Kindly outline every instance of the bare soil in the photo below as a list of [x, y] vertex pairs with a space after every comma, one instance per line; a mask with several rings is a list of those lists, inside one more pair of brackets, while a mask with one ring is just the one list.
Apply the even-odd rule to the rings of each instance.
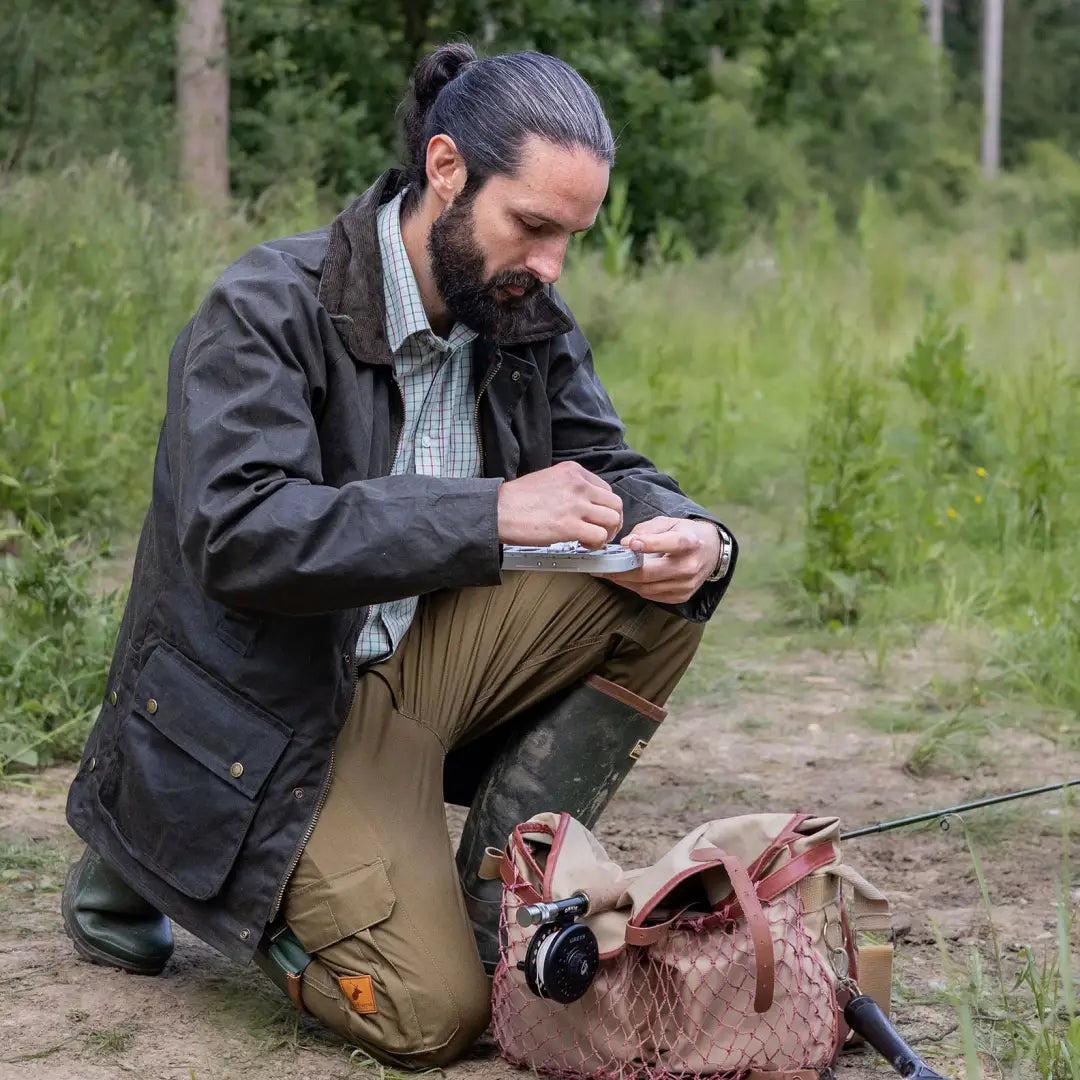
[[[1077, 757], [1065, 749], [1045, 715], [999, 728], [966, 757], [914, 779], [903, 767], [919, 733], [872, 720], [894, 710], [916, 711], [928, 688], [945, 686], [965, 676], [944, 642], [933, 636], [890, 656], [884, 673], [859, 653], [732, 646], [741, 654], [721, 659], [726, 630], [719, 628], [719, 648], [698, 660], [724, 669], [708, 698], [682, 698], [604, 818], [597, 834], [624, 866], [650, 860], [691, 827], [711, 818], [762, 810], [802, 810], [840, 815], [847, 828], [1012, 789], [1077, 775]], [[92, 966], [76, 958], [61, 927], [59, 889], [80, 844], [64, 823], [63, 804], [71, 769], [54, 768], [0, 790], [0, 1078], [107, 1080], [134, 1074], [149, 1080], [359, 1078], [380, 1076], [380, 1071], [288, 1008], [254, 968], [240, 969], [179, 929], [176, 951], [162, 977], [146, 979]], [[973, 948], [989, 958], [989, 923], [961, 826], [944, 832], [933, 824], [849, 841], [845, 859], [891, 896], [896, 913], [895, 1019], [934, 1067], [947, 1075], [963, 1075], [954, 1012], [944, 1001], [949, 963], [962, 967]], [[1023, 942], [1052, 952], [1057, 930], [1054, 904], [1062, 873], [1063, 800], [1051, 795], [968, 816], [969, 832], [984, 867], [998, 940], [1008, 959]], [[492, 1044], [483, 1040], [467, 1060], [444, 1071], [449, 1080], [492, 1080], [526, 1075], [503, 1063]], [[866, 1050], [844, 1053], [837, 1070], [838, 1080], [866, 1080], [894, 1075]], [[729, 624], [747, 630], [755, 615], [744, 609]], [[984, 1076], [1006, 1075], [988, 1056]]]

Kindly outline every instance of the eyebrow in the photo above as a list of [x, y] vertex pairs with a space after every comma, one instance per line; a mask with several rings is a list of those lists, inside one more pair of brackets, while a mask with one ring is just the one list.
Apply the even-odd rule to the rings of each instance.
[[[552, 218], [545, 214], [524, 208], [517, 209], [517, 212], [520, 216], [538, 220], [544, 224], [556, 227], [557, 229], [564, 230], [567, 228], [563, 223]], [[591, 228], [595, 225], [595, 219], [590, 224], [581, 228], [567, 230], [573, 235], [587, 230]]]

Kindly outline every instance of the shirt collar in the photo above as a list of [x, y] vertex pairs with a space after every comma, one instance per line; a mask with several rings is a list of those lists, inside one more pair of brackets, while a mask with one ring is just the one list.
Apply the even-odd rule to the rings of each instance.
[[390, 351], [395, 354], [399, 352], [406, 341], [415, 335], [420, 335], [421, 343], [438, 351], [452, 351], [474, 340], [476, 332], [456, 321], [447, 340], [440, 339], [431, 328], [401, 233], [401, 206], [404, 195], [403, 191], [379, 209], [377, 225], [383, 274], [384, 299], [386, 312], [386, 334]]

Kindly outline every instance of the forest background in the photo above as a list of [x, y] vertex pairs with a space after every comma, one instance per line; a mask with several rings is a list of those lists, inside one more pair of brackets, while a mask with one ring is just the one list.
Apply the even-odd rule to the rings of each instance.
[[[943, 0], [943, 44], [933, 44], [921, 0], [399, 0], [230, 0], [226, 6], [227, 192], [184, 186], [177, 120], [178, 26], [203, 0], [6, 0], [0, 21], [0, 781], [76, 759], [102, 693], [162, 414], [166, 353], [215, 275], [251, 243], [323, 224], [398, 157], [394, 113], [413, 64], [438, 42], [465, 37], [486, 53], [533, 47], [574, 63], [600, 93], [620, 145], [611, 192], [595, 229], [572, 250], [563, 283], [633, 442], [723, 514], [745, 541], [737, 592], [769, 598], [754, 633], [825, 649], [858, 651], [880, 676], [900, 649], [934, 631], [965, 657], [965, 676], [946, 686], [912, 688], [909, 702], [871, 720], [883, 730], [919, 733], [906, 770], [965, 769], [1000, 727], [1021, 724], [1050, 738], [1067, 770], [1080, 742], [1080, 360], [1076, 347], [1080, 325], [1080, 5], [1070, 0], [1005, 0], [999, 170], [980, 170], [983, 3]], [[692, 692], [715, 690], [724, 669], [721, 626], [711, 630]], [[1068, 1068], [1080, 1071], [1080, 1020], [1047, 1022]], [[1053, 978], [1060, 993], [1073, 993], [1066, 947]]]

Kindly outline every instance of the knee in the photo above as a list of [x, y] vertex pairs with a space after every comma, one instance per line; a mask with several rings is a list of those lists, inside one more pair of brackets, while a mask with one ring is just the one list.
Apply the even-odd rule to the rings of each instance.
[[423, 979], [402, 981], [392, 969], [383, 972], [362, 1012], [351, 1007], [336, 975], [316, 961], [309, 965], [304, 978], [304, 1006], [329, 1028], [385, 1065], [419, 1068], [441, 1067], [461, 1057], [484, 1031], [490, 1021], [490, 984], [478, 962], [475, 971], [460, 972], [451, 982], [444, 973], [428, 971]]
[[490, 1021], [490, 982], [484, 974], [474, 983], [457, 987], [441, 1003], [442, 1007], [426, 1020], [424, 1043], [408, 1056], [406, 1063], [413, 1067], [429, 1068], [446, 1066], [463, 1056], [486, 1029]]

